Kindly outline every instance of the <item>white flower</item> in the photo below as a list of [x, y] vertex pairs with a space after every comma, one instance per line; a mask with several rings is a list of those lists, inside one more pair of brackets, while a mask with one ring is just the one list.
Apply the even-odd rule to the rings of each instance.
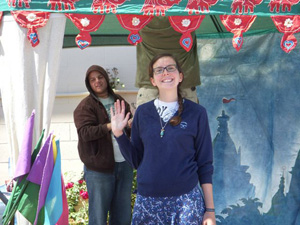
[[87, 27], [90, 23], [90, 20], [89, 19], [85, 17], [86, 18], [81, 19], [81, 21], [80, 22], [83, 27]]
[[242, 21], [240, 18], [235, 18], [234, 23], [234, 24], [238, 26], [239, 25], [243, 22]]
[[292, 20], [289, 18], [285, 20], [284, 25], [285, 27], [289, 28], [293, 26], [293, 20]]
[[135, 17], [132, 19], [132, 24], [133, 26], [137, 26], [141, 23], [140, 22], [139, 18]]
[[181, 23], [183, 27], [188, 27], [189, 26], [191, 22], [190, 19], [184, 19], [184, 21], [183, 19]]
[[28, 21], [32, 22], [36, 19], [36, 15], [33, 13], [31, 13], [27, 15], [26, 18]]

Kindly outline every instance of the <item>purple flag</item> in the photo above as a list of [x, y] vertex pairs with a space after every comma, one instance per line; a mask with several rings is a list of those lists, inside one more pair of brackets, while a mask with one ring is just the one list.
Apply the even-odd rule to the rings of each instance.
[[18, 157], [18, 160], [14, 176], [15, 181], [18, 177], [22, 178], [25, 174], [29, 173], [31, 165], [32, 142], [33, 136], [33, 131], [35, 114], [35, 110], [33, 110], [31, 115], [28, 119], [25, 126], [25, 130], [22, 144], [22, 148], [20, 149], [20, 153]]
[[37, 156], [37, 157], [27, 178], [30, 181], [37, 184], [40, 184], [40, 189], [37, 209], [36, 218], [34, 224], [36, 224], [38, 220], [38, 217], [40, 209], [44, 206], [48, 190], [50, 183], [53, 170], [54, 166], [53, 149], [52, 141], [53, 137], [53, 135], [51, 132], [44, 145]]

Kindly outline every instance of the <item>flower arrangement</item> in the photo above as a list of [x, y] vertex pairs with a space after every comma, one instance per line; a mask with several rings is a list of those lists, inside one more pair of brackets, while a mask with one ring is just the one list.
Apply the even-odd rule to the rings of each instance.
[[[74, 178], [74, 175], [70, 177], [71, 173], [65, 173], [65, 177], [67, 182], [65, 186], [66, 190], [66, 194], [68, 203], [69, 215], [69, 224], [72, 225], [84, 225], [88, 224], [88, 198], [89, 198], [88, 194], [85, 180], [83, 178], [83, 171], [79, 180], [78, 178]], [[133, 209], [136, 197], [137, 184], [136, 177], [136, 170], [134, 170], [134, 177], [132, 185], [131, 206], [132, 211]], [[75, 182], [71, 180], [76, 180]]]
[[66, 194], [68, 203], [69, 215], [69, 224], [83, 225], [88, 224], [88, 198], [89, 198], [87, 190], [86, 183], [82, 177], [77, 181], [75, 182], [68, 182], [65, 187], [66, 189]]
[[124, 88], [125, 86], [120, 80], [120, 78], [118, 76], [119, 73], [117, 68], [115, 67], [114, 67], [111, 69], [112, 73], [111, 71], [110, 73], [110, 69], [106, 69], [106, 71], [109, 77], [110, 83], [111, 88], [114, 90], [115, 90], [119, 87]]

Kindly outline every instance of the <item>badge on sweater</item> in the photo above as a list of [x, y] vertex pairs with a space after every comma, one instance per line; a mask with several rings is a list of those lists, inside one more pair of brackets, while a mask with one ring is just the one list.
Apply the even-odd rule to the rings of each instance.
[[233, 46], [238, 52], [241, 48], [243, 43], [243, 33], [247, 31], [251, 26], [257, 17], [253, 15], [220, 15], [220, 20], [221, 18], [222, 23], [228, 31], [234, 34], [232, 41]]
[[293, 16], [271, 16], [272, 19], [275, 25], [279, 32], [284, 33], [284, 34], [281, 40], [281, 47], [284, 51], [288, 53], [293, 50], [296, 46], [297, 44], [297, 40], [295, 36], [294, 37], [294, 33], [300, 32], [300, 17], [299, 15], [295, 15]]
[[78, 14], [69, 14], [65, 13], [66, 17], [69, 18], [80, 31], [80, 33], [76, 36], [75, 41], [78, 47], [83, 50], [84, 49], [91, 45], [92, 39], [90, 33], [96, 31], [100, 27], [104, 20], [105, 16], [106, 15], [98, 15]]
[[199, 15], [195, 16], [169, 16], [169, 20], [171, 25], [175, 31], [176, 31], [183, 34], [182, 35], [180, 39], [180, 45], [188, 52], [191, 48], [193, 44], [191, 33], [192, 32], [199, 28], [199, 27], [205, 16], [206, 15], [197, 16]]
[[50, 12], [45, 12], [25, 11], [11, 11], [11, 13], [16, 21], [21, 27], [26, 28], [28, 29], [27, 36], [28, 39], [33, 47], [37, 46], [39, 43], [38, 35], [37, 30], [39, 28], [45, 26], [50, 16]]
[[127, 39], [129, 43], [133, 45], [137, 45], [138, 43], [142, 42], [142, 39], [140, 35], [139, 34], [139, 30], [140, 30], [152, 20], [153, 16], [134, 15], [128, 14], [118, 14], [116, 16], [120, 23], [123, 28], [128, 30], [131, 32], [130, 33]]

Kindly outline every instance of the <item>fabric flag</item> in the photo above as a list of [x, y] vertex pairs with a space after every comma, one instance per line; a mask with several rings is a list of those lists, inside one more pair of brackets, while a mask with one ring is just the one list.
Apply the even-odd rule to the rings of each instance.
[[35, 110], [33, 110], [31, 115], [28, 119], [25, 126], [25, 130], [24, 135], [25, 133], [23, 140], [20, 153], [18, 157], [18, 160], [14, 176], [14, 180], [17, 181], [17, 177], [18, 178], [22, 179], [24, 175], [29, 173], [31, 166], [32, 143], [33, 135], [34, 122], [35, 114]]
[[[29, 183], [27, 179], [22, 179], [21, 181], [19, 178], [12, 192], [11, 196], [5, 209], [5, 211], [3, 215], [2, 220], [3, 225], [6, 225], [10, 223], [10, 222], [13, 218], [17, 209], [19, 211], [23, 214], [24, 217], [28, 219], [26, 215], [26, 210], [28, 215], [34, 215], [35, 218], [34, 212], [36, 211], [36, 205], [39, 190], [39, 186], [33, 183]], [[42, 142], [44, 135], [44, 129], [36, 145], [31, 157], [31, 163], [32, 165], [41, 148]], [[28, 177], [27, 176], [26, 174], [24, 178]]]
[[[65, 190], [61, 188], [64, 187], [63, 179], [61, 173], [61, 158], [59, 142], [58, 139], [56, 142], [53, 138], [52, 144], [53, 144], [54, 166], [54, 167], [50, 183], [48, 190], [45, 203], [45, 225], [50, 224], [48, 225], [52, 225], [57, 224], [61, 216], [64, 218], [63, 219], [59, 224], [68, 224], [68, 206], [66, 211], [63, 203], [65, 199], [66, 201], [66, 195], [64, 195]], [[63, 217], [62, 215], [64, 213]]]
[[224, 97], [222, 100], [223, 103], [226, 104], [232, 102], [230, 101], [234, 101], [237, 99], [233, 98], [228, 99]]
[[28, 175], [27, 180], [33, 183], [40, 185], [40, 189], [38, 197], [37, 209], [36, 216], [34, 220], [34, 225], [36, 225], [38, 221], [39, 214], [41, 210], [45, 203], [47, 193], [50, 183], [54, 165], [53, 154], [53, 147], [52, 143], [53, 133], [50, 133], [50, 134], [47, 139], [45, 144], [41, 150], [34, 163], [29, 174]]

